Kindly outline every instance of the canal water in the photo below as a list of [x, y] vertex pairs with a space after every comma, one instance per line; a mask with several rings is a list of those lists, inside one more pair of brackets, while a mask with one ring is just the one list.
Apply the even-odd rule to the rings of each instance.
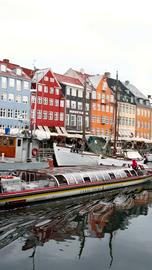
[[11, 269], [18, 270], [93, 270], [103, 269], [122, 270], [151, 270], [152, 264], [152, 183], [148, 183], [144, 185], [81, 197], [77, 197], [73, 199], [60, 200], [55, 202], [47, 202], [26, 207], [10, 210], [0, 212], [0, 270], [7, 270]]

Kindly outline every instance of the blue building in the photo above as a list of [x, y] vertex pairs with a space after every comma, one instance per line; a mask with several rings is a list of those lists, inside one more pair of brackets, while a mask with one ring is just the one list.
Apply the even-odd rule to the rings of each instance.
[[23, 128], [26, 126], [30, 127], [30, 98], [31, 80], [29, 76], [24, 72], [23, 68], [18, 65], [10, 63], [8, 59], [3, 59], [5, 60], [0, 61], [0, 127], [3, 128]]

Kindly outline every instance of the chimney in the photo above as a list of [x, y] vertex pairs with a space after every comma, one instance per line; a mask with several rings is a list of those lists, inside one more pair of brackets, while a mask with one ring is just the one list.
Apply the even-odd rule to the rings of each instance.
[[111, 73], [109, 72], [105, 72], [104, 75], [105, 78], [110, 78], [111, 77]]
[[9, 59], [3, 59], [4, 64], [5, 63], [9, 63]]
[[130, 81], [129, 83], [129, 80], [126, 80], [125, 83], [126, 86], [129, 85]]

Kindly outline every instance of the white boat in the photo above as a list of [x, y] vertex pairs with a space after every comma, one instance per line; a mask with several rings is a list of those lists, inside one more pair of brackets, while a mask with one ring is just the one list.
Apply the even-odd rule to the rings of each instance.
[[90, 166], [95, 165], [120, 166], [131, 165], [133, 159], [137, 160], [140, 164], [144, 163], [144, 160], [140, 154], [136, 150], [128, 149], [126, 152], [126, 157], [122, 158], [118, 158], [114, 157], [115, 158], [109, 157], [105, 157], [101, 155], [89, 152], [81, 151], [77, 152], [73, 152], [71, 147], [57, 145], [55, 142], [53, 145], [54, 154], [56, 162], [58, 166], [75, 166], [86, 165]]

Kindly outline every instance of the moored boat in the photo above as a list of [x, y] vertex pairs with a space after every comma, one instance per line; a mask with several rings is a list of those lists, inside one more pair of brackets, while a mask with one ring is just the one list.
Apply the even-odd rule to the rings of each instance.
[[59, 167], [62, 166], [72, 166], [89, 165], [91, 166], [95, 165], [99, 165], [110, 166], [110, 165], [115, 166], [124, 166], [132, 163], [132, 159], [134, 159], [138, 161], [138, 163], [143, 164], [144, 160], [138, 152], [138, 151], [130, 149], [126, 150], [126, 157], [121, 158], [119, 157], [110, 157], [97, 154], [89, 152], [83, 151], [75, 151], [70, 147], [58, 145], [54, 142], [53, 147], [55, 159], [56, 162]]
[[0, 179], [0, 206], [9, 206], [29, 203], [48, 200], [92, 193], [97, 192], [139, 184], [143, 183], [151, 179], [152, 179], [152, 171], [148, 169], [145, 165], [139, 165], [137, 170], [134, 170], [130, 167], [112, 167], [107, 168], [95, 167], [91, 168], [89, 167], [73, 168], [58, 170], [57, 169], [51, 172], [47, 171], [18, 171], [16, 175], [5, 175], [1, 174]]

